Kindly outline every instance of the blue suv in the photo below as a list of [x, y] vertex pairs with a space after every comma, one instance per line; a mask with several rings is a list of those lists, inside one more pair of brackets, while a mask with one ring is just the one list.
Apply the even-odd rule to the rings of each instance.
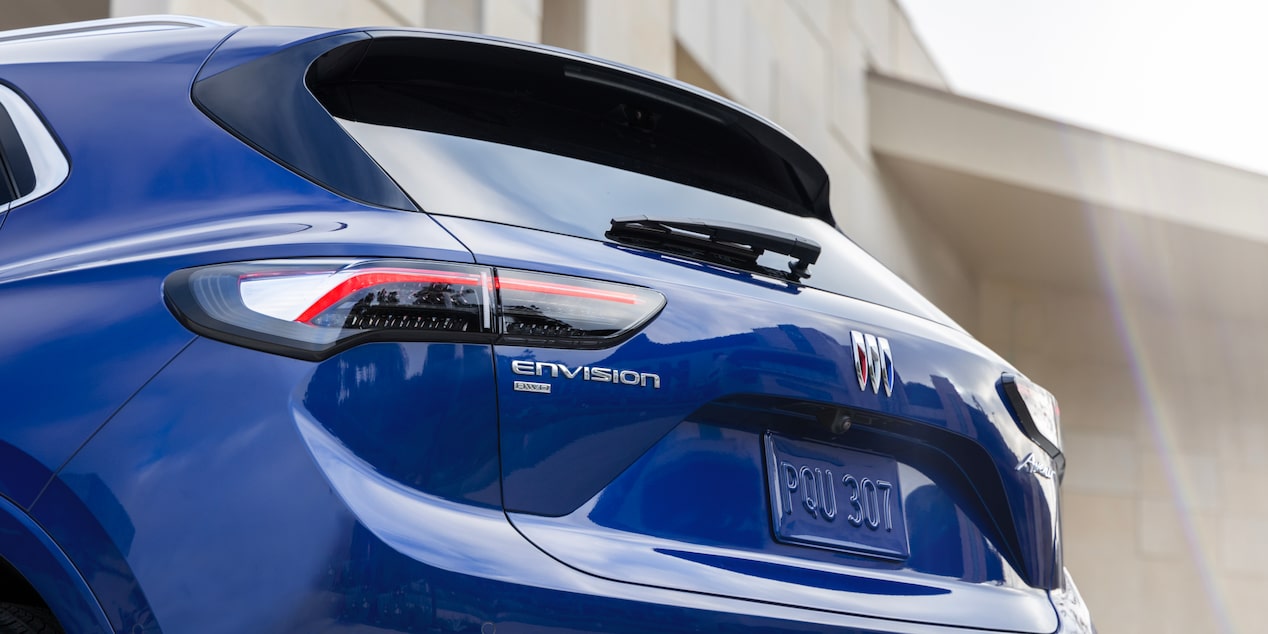
[[399, 29], [246, 28], [189, 18], [152, 16], [0, 33], [0, 313], [0, 631], [139, 632], [971, 632], [1092, 632], [1087, 612], [1062, 565], [1059, 486], [1064, 469], [1056, 401], [851, 242], [834, 224], [825, 169], [781, 129], [744, 108], [685, 84], [568, 51], [474, 35]]

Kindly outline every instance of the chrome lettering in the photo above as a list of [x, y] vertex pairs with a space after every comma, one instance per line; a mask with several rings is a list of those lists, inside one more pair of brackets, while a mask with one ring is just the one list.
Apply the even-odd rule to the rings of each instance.
[[547, 394], [551, 393], [551, 385], [547, 383], [542, 383], [523, 381], [513, 381], [513, 390], [518, 391]]
[[512, 372], [518, 375], [537, 376], [554, 378], [575, 379], [579, 378], [584, 381], [619, 384], [657, 389], [661, 388], [661, 377], [657, 374], [632, 370], [621, 370], [610, 368], [586, 366], [571, 367], [563, 363], [539, 362], [520, 359], [511, 361]]
[[1020, 462], [1016, 468], [1017, 471], [1034, 474], [1047, 479], [1053, 479], [1056, 475], [1055, 468], [1050, 464], [1042, 464], [1034, 453], [1030, 453]]
[[853, 526], [858, 527], [862, 526], [865, 516], [865, 511], [859, 495], [861, 488], [858, 481], [853, 475], [845, 474], [842, 479], [844, 485], [851, 488], [850, 497], [850, 502], [855, 511], [846, 516], [846, 520]]
[[888, 481], [865, 478], [859, 479], [850, 474], [845, 474], [841, 481], [850, 491], [850, 503], [854, 510], [846, 519], [855, 527], [867, 526], [870, 530], [878, 530], [883, 523], [886, 531], [893, 531], [891, 496], [893, 485]]
[[[825, 472], [822, 472], [819, 468], [815, 468], [816, 478], [819, 484], [819, 490], [820, 510], [822, 517], [826, 520], [830, 521], [834, 520], [837, 510], [837, 506], [835, 492], [835, 483], [830, 470], [826, 471], [826, 478], [823, 477]], [[831, 509], [827, 503], [830, 498], [831, 502]]]
[[800, 471], [800, 480], [808, 485], [803, 488], [803, 503], [812, 516], [818, 516], [817, 509], [818, 500], [813, 495], [815, 491], [815, 485], [813, 471], [807, 466], [803, 466]]
[[799, 516], [798, 508], [810, 515], [809, 520], [836, 521], [839, 509], [837, 501], [837, 486], [843, 487], [842, 495], [848, 500], [846, 520], [854, 529], [864, 529], [877, 533], [894, 531], [894, 515], [900, 502], [895, 499], [893, 482], [847, 473], [838, 478], [829, 469], [780, 459], [776, 466], [775, 489], [772, 493], [772, 502], [778, 500], [780, 515]]
[[892, 517], [890, 501], [890, 493], [892, 489], [892, 484], [886, 481], [876, 480], [876, 486], [879, 491], [883, 491], [884, 500], [883, 505], [885, 512], [885, 525], [886, 531], [892, 531]]
[[866, 524], [870, 529], [875, 530], [879, 527], [882, 513], [876, 483], [868, 478], [864, 478], [861, 483], [864, 494], [863, 502], [866, 509]]
[[778, 464], [779, 506], [784, 515], [793, 515], [795, 506], [800, 505], [813, 518], [831, 522], [838, 514], [836, 487], [838, 482], [843, 485], [849, 502], [850, 511], [844, 519], [855, 528], [866, 528], [871, 531], [893, 531], [893, 492], [894, 486], [891, 482], [867, 477], [858, 477], [848, 473], [836, 480], [831, 470], [781, 460]]
[[793, 505], [792, 498], [793, 494], [798, 488], [800, 480], [797, 468], [792, 464], [786, 461], [782, 461], [780, 466], [782, 471], [785, 490], [785, 495], [787, 502], [783, 507], [786, 514], [792, 514], [793, 510]]

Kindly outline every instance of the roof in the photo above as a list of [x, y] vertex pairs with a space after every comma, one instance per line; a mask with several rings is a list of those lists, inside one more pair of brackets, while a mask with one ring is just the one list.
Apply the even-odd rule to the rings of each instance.
[[231, 26], [228, 23], [196, 17], [169, 15], [147, 15], [141, 16], [105, 19], [0, 31], [0, 44], [18, 41], [43, 40], [111, 33], [120, 33], [202, 27]]

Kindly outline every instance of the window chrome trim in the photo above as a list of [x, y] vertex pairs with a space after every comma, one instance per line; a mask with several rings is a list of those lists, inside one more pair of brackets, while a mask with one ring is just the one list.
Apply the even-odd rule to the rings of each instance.
[[0, 104], [9, 114], [28, 155], [36, 180], [34, 188], [29, 192], [10, 202], [1, 212], [6, 212], [28, 202], [39, 198], [50, 192], [64, 182], [69, 173], [69, 164], [59, 145], [41, 119], [24, 99], [10, 88], [0, 85]]

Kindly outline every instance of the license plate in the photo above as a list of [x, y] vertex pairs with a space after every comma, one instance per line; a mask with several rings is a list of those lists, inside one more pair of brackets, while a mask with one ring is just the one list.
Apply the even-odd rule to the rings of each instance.
[[767, 471], [771, 504], [771, 512], [776, 539], [783, 542], [824, 547], [892, 559], [905, 559], [910, 555], [896, 462], [892, 457], [845, 449], [811, 441], [789, 439], [767, 432], [766, 437]]

